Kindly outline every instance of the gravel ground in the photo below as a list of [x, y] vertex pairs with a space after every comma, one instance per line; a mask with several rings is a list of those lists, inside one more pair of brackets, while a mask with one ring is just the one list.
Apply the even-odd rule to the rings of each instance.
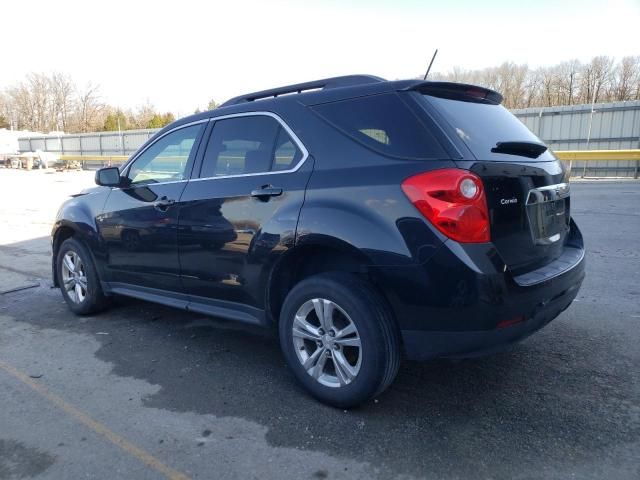
[[284, 366], [275, 337], [268, 332], [133, 300], [119, 300], [109, 312], [79, 319], [68, 311], [59, 292], [50, 288], [48, 231], [56, 208], [65, 195], [91, 183], [91, 172], [55, 173], [0, 170], [0, 291], [29, 287], [0, 297], [0, 479], [29, 478], [300, 478], [489, 478], [493, 479], [640, 478], [640, 212], [640, 182], [573, 183], [572, 212], [584, 234], [588, 250], [588, 276], [575, 303], [548, 327], [511, 350], [491, 357], [458, 362], [438, 361], [404, 364], [394, 385], [374, 402], [347, 412], [326, 407], [307, 397]]

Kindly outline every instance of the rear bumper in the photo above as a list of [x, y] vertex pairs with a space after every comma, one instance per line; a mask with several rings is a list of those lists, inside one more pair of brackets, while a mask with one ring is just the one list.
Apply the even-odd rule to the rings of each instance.
[[566, 246], [567, 254], [530, 277], [513, 276], [492, 244], [463, 245], [450, 241], [446, 243], [423, 265], [412, 267], [385, 267], [378, 270], [376, 281], [390, 302], [399, 325], [407, 357], [415, 361], [438, 357], [468, 357], [492, 353], [525, 338], [549, 323], [570, 305], [577, 295], [585, 276], [585, 258], [581, 236], [575, 225], [573, 243]]
[[402, 330], [402, 336], [406, 354], [409, 359], [419, 361], [437, 357], [464, 358], [491, 354], [503, 350], [511, 345], [524, 339], [546, 325], [569, 307], [579, 291], [580, 283], [574, 285], [547, 303], [542, 301], [528, 316], [523, 316], [521, 321], [491, 330], [458, 332], [443, 332], [419, 330]]

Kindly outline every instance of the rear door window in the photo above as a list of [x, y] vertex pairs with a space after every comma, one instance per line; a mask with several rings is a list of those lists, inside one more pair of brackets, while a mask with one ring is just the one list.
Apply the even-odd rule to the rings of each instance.
[[[514, 161], [514, 155], [492, 152], [498, 142], [524, 142], [543, 143], [533, 133], [502, 105], [443, 98], [430, 95], [420, 95], [423, 100], [433, 105], [444, 117], [456, 134], [468, 147], [476, 158], [480, 160], [507, 161]], [[527, 158], [531, 161], [547, 161], [556, 159], [548, 150], [535, 158]], [[519, 160], [523, 160], [515, 156]]]
[[264, 173], [274, 171], [285, 171], [294, 168], [302, 158], [302, 153], [299, 148], [282, 126], [276, 119], [265, 115], [256, 115], [223, 119], [216, 121], [207, 146], [200, 176], [203, 178]]
[[403, 102], [396, 93], [389, 93], [350, 99], [312, 106], [314, 111], [336, 128], [361, 144], [377, 152], [393, 157], [409, 159], [449, 158], [443, 148], [426, 126]]

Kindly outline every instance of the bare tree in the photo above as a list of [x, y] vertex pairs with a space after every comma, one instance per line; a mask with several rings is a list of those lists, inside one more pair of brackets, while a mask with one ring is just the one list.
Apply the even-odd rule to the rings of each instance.
[[529, 69], [527, 65], [518, 65], [511, 62], [506, 62], [493, 71], [494, 76], [489, 78], [489, 80], [494, 80], [496, 90], [500, 91], [504, 98], [504, 105], [508, 108], [515, 108], [522, 107], [525, 97], [525, 90], [527, 78], [529, 73]]
[[36, 115], [34, 112], [34, 108], [31, 94], [24, 81], [18, 85], [8, 90], [7, 94], [15, 114], [16, 127], [19, 129], [24, 129], [37, 130], [37, 124]]
[[554, 104], [554, 99], [557, 86], [557, 73], [553, 67], [546, 67], [539, 70], [542, 84], [541, 99], [541, 106], [550, 106]]
[[0, 128], [13, 128], [13, 123], [12, 112], [10, 106], [10, 102], [4, 93], [0, 92]]
[[623, 58], [615, 68], [611, 92], [611, 100], [622, 101], [629, 100], [640, 99], [640, 56], [628, 56]]
[[75, 85], [68, 75], [61, 73], [53, 73], [50, 79], [51, 92], [53, 97], [53, 104], [57, 130], [67, 131], [69, 127], [69, 119], [73, 112], [75, 105], [75, 101], [74, 96], [76, 89]]
[[611, 81], [612, 77], [613, 58], [604, 56], [598, 56], [593, 58], [589, 64], [585, 65], [582, 76], [581, 95], [580, 99], [582, 103], [590, 103], [593, 101], [598, 102], [606, 91], [606, 89]]
[[100, 101], [99, 90], [99, 86], [89, 82], [82, 91], [77, 92], [76, 127], [79, 132], [87, 132], [101, 129], [103, 121], [101, 114], [105, 109], [105, 105]]
[[8, 94], [16, 114], [19, 127], [40, 131], [48, 131], [51, 121], [51, 106], [49, 84], [48, 79], [45, 74], [32, 73], [27, 76], [25, 81], [21, 82], [16, 86], [8, 90]]
[[556, 71], [557, 75], [557, 84], [558, 92], [556, 104], [563, 105], [571, 105], [575, 103], [577, 94], [578, 84], [578, 77], [582, 67], [581, 63], [576, 59], [559, 64]]
[[130, 124], [135, 128], [143, 129], [148, 127], [147, 126], [151, 121], [155, 114], [157, 113], [156, 110], [147, 98], [145, 103], [138, 107], [136, 112], [130, 116]]

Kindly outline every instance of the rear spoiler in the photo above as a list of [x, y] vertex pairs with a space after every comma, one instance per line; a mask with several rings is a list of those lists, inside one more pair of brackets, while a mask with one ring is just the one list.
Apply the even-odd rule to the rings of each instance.
[[478, 86], [469, 84], [449, 82], [427, 81], [423, 81], [409, 86], [403, 89], [403, 91], [416, 91], [423, 94], [437, 97], [476, 103], [484, 103], [498, 105], [502, 102], [503, 96], [499, 93], [493, 90]]

